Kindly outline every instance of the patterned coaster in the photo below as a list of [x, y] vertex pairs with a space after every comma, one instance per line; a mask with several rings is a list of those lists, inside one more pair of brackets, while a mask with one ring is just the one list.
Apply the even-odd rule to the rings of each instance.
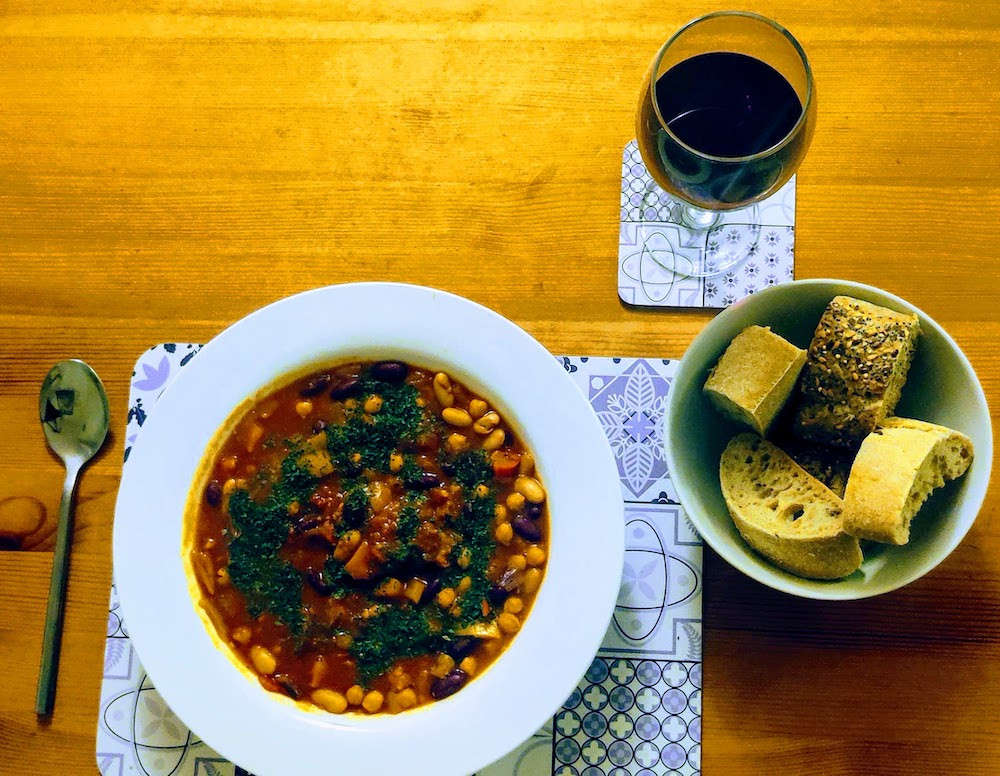
[[[795, 177], [773, 195], [755, 205], [762, 225], [756, 244], [752, 244], [754, 227], [738, 222], [741, 210], [722, 215], [722, 220], [709, 235], [707, 245], [684, 248], [679, 213], [682, 203], [665, 192], [653, 181], [644, 165], [635, 139], [624, 148], [622, 164], [618, 288], [620, 299], [629, 305], [655, 307], [724, 308], [764, 287], [793, 280], [794, 267]], [[702, 249], [709, 264], [721, 241], [748, 244], [747, 259], [725, 274], [707, 278], [689, 277], [671, 271], [676, 255], [701, 267]]]
[[[700, 775], [702, 655], [702, 543], [676, 500], [662, 451], [662, 424], [675, 362], [649, 359], [563, 357], [558, 359], [590, 401], [608, 437], [619, 468], [626, 519], [626, 560], [618, 604], [603, 644], [582, 681], [548, 724], [503, 759], [479, 772], [478, 776], [690, 776]], [[118, 611], [117, 592], [112, 585], [97, 740], [97, 763], [102, 776], [248, 776], [247, 772], [222, 758], [187, 729], [165, 704], [143, 670]], [[201, 347], [193, 344], [164, 344], [148, 350], [137, 362], [132, 379], [123, 476], [127, 476], [129, 451], [162, 390]]]

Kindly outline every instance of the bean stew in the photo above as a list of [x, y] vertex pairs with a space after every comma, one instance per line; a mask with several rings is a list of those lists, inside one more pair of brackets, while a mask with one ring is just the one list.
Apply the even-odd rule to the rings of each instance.
[[528, 614], [543, 576], [548, 550], [546, 492], [535, 472], [534, 459], [510, 426], [488, 402], [448, 376], [395, 360], [345, 364], [303, 377], [255, 401], [205, 462], [187, 527], [189, 565], [199, 588], [201, 606], [220, 638], [267, 689], [333, 712], [398, 713], [454, 694], [485, 669], [511, 642]]

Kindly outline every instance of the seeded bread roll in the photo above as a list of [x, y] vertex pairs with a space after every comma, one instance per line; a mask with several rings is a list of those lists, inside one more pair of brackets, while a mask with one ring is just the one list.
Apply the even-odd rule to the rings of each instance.
[[733, 339], [704, 384], [704, 393], [721, 412], [735, 421], [748, 426], [762, 436], [766, 435], [774, 420], [792, 393], [806, 357], [806, 353], [765, 327], [751, 326], [742, 331]]
[[845, 496], [844, 526], [847, 532], [857, 537], [898, 545], [908, 543], [911, 522], [932, 491], [961, 476], [966, 472], [973, 458], [973, 444], [965, 434], [932, 423], [902, 418], [888, 418], [882, 427], [867, 437], [861, 446], [852, 468]]
[[847, 448], [826, 446], [798, 439], [790, 434], [779, 436], [773, 441], [807, 472], [821, 482], [843, 500], [855, 452]]
[[801, 402], [795, 421], [795, 432], [800, 438], [830, 445], [856, 448], [895, 409], [911, 362], [919, 331], [919, 318], [844, 296], [838, 296], [831, 301], [820, 320], [811, 343], [801, 382]]
[[724, 451], [720, 463], [720, 481], [728, 509], [741, 535], [756, 551], [781, 568], [802, 577], [818, 579], [835, 579], [849, 575], [859, 568], [863, 559], [858, 540], [843, 531], [842, 500], [805, 471], [775, 445], [753, 434], [745, 433], [733, 438]]

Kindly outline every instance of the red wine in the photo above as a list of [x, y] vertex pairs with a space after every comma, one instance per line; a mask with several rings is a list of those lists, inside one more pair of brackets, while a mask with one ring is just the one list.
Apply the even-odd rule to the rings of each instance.
[[[660, 185], [694, 204], [716, 209], [736, 208], [766, 196], [787, 180], [808, 143], [804, 131], [776, 149], [795, 127], [804, 110], [797, 93], [783, 75], [765, 62], [744, 54], [714, 51], [683, 60], [662, 74], [655, 84], [656, 107], [670, 131], [666, 132], [652, 108], [652, 95], [647, 93], [640, 110], [638, 133], [644, 159], [656, 161], [650, 172]], [[740, 158], [764, 154], [750, 161]]]

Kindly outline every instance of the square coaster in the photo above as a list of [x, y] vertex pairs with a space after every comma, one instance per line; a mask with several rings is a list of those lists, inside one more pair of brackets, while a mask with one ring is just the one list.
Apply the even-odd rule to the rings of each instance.
[[[634, 139], [624, 148], [622, 166], [619, 251], [618, 262], [618, 291], [620, 299], [628, 305], [646, 307], [700, 308], [725, 308], [755, 291], [794, 279], [795, 175], [773, 195], [755, 205], [761, 225], [760, 230], [739, 221], [741, 210], [723, 214], [720, 222], [710, 234], [706, 245], [683, 247], [686, 237], [678, 215], [684, 204], [657, 186], [646, 169]], [[705, 269], [720, 241], [747, 244], [747, 258], [727, 273], [705, 278], [688, 276], [670, 269], [676, 267]]]

